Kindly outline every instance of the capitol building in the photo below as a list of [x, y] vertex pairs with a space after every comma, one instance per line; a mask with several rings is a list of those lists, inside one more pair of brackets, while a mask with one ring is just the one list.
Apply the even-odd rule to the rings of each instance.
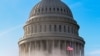
[[75, 20], [72, 13], [70, 9], [65, 3], [60, 0], [42, 0], [34, 6], [30, 13], [30, 15], [28, 19], [23, 28], [24, 28], [24, 36], [20, 39], [18, 43], [19, 47], [19, 56], [84, 56], [84, 47], [85, 43], [84, 39], [80, 36], [79, 37], [79, 32], [78, 32], [80, 27], [79, 26]]

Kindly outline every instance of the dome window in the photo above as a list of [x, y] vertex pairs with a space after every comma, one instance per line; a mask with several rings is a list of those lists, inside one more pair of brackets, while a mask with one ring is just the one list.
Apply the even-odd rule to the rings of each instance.
[[64, 32], [66, 32], [66, 26], [64, 26]]
[[53, 8], [53, 11], [55, 11], [55, 8]]
[[59, 32], [61, 32], [61, 25], [59, 25]]
[[65, 13], [65, 8], [64, 11]]
[[61, 11], [62, 13], [62, 9], [61, 7]]
[[47, 11], [47, 8], [45, 8], [45, 11]]
[[49, 8], [49, 11], [51, 11], [51, 8]]
[[57, 29], [56, 30], [57, 26], [55, 24], [54, 26], [54, 30], [56, 33]]
[[59, 8], [57, 8], [57, 11], [59, 11]]
[[43, 11], [44, 11], [43, 7], [42, 10]]
[[40, 9], [38, 9], [38, 12], [40, 12]]

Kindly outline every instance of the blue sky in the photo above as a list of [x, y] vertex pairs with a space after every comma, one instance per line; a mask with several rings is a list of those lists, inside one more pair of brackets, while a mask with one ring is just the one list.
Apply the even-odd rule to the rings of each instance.
[[[24, 24], [27, 20], [29, 16], [31, 10], [36, 3], [40, 1], [41, 0], [0, 0], [0, 56], [18, 56], [18, 43], [19, 37], [20, 39], [23, 35], [23, 26]], [[79, 34], [84, 38], [86, 42], [85, 49], [85, 56], [100, 56], [100, 43], [99, 45], [100, 41], [100, 0], [61, 0], [63, 1], [69, 6], [72, 11], [74, 18], [78, 23], [80, 26]]]

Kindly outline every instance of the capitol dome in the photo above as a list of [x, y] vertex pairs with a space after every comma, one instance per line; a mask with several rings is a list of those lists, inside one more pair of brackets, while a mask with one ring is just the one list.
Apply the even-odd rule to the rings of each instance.
[[68, 17], [72, 17], [73, 18], [72, 12], [71, 11], [68, 6], [61, 1], [59, 0], [43, 0], [41, 1], [33, 7], [32, 12], [31, 10], [30, 17], [32, 17], [38, 15], [39, 15], [43, 14], [41, 15], [46, 14], [53, 14], [60, 15], [64, 15]]
[[[34, 6], [30, 13], [30, 15], [23, 28], [24, 30], [24, 36], [19, 40], [18, 45], [19, 43], [19, 48], [20, 56], [41, 56], [42, 53], [42, 56], [53, 56], [57, 55], [58, 52], [58, 56], [84, 56], [84, 46], [85, 42], [83, 38], [79, 36], [79, 28], [80, 28], [76, 21], [75, 21], [71, 11], [69, 7], [60, 0], [41, 0], [39, 3]], [[70, 44], [72, 45], [74, 50], [73, 51], [74, 53], [69, 52], [71, 51], [66, 50], [66, 46], [67, 48]], [[52, 54], [57, 53], [54, 55]]]
[[45, 37], [50, 36], [48, 37], [54, 36], [56, 36], [61, 37], [59, 36], [67, 37], [71, 37], [75, 38], [79, 37], [79, 39], [83, 41], [84, 40], [80, 37], [79, 36], [78, 32], [79, 30], [79, 26], [75, 20], [74, 19], [71, 11], [69, 7], [60, 0], [42, 0], [37, 4], [35, 5], [31, 11], [30, 16], [25, 25], [24, 26], [24, 35], [23, 39], [31, 38], [40, 37]]

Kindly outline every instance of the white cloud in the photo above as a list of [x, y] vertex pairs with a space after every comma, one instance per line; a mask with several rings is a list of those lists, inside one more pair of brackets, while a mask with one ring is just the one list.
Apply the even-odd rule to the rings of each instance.
[[0, 37], [1, 37], [17, 29], [23, 26], [21, 25], [23, 24], [12, 27], [8, 29], [3, 30], [5, 31], [0, 32]]
[[[2, 46], [0, 47], [0, 56], [19, 56], [19, 54], [18, 54], [18, 48], [16, 42], [14, 43], [14, 42], [12, 42], [12, 40], [15, 40], [16, 41], [17, 39], [16, 40], [13, 37], [12, 39], [9, 39], [9, 38], [11, 38], [12, 36], [10, 36], [10, 37], [8, 36], [7, 35], [11, 34], [11, 33], [13, 33], [13, 31], [15, 31], [18, 30], [18, 29], [23, 27], [23, 24], [20, 24], [21, 25], [14, 26], [9, 28], [9, 29], [6, 29], [1, 32], [0, 32], [0, 38], [3, 37], [4, 39], [2, 39], [0, 40], [1, 43], [0, 44]], [[9, 38], [7, 38], [5, 36], [9, 37]], [[9, 39], [9, 40], [6, 40], [6, 39]], [[6, 40], [6, 41], [5, 40]], [[11, 41], [11, 42], [10, 42]], [[9, 46], [8, 46], [9, 45]]]
[[87, 56], [100, 56], [100, 50], [92, 50], [94, 51], [90, 51], [90, 52], [85, 55]]
[[19, 56], [18, 52], [18, 48], [8, 48], [10, 49], [6, 48], [4, 50], [0, 50], [0, 56]]
[[96, 50], [91, 52], [90, 51], [90, 55], [100, 55], [100, 50]]

